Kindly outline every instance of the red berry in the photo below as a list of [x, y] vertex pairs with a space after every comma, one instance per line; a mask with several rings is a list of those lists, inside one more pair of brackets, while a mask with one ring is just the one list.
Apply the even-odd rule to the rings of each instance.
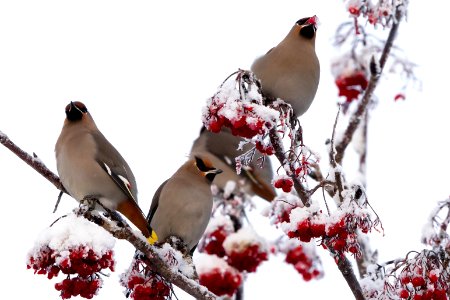
[[351, 6], [350, 8], [349, 6], [349, 10], [348, 8], [350, 14], [357, 16], [359, 16], [360, 11], [359, 10], [359, 9], [353, 6]]
[[401, 277], [400, 281], [401, 281], [402, 284], [405, 285], [409, 283], [410, 281], [411, 283], [411, 278], [408, 276], [404, 276], [406, 277]]
[[333, 248], [334, 250], [339, 252], [344, 250], [344, 249], [346, 245], [346, 241], [341, 239], [336, 239], [333, 244]]
[[402, 93], [398, 93], [396, 96], [395, 94], [394, 101], [402, 100], [405, 100], [405, 95]]
[[309, 242], [311, 240], [312, 236], [312, 234], [310, 225], [310, 221], [309, 219], [305, 219], [297, 224], [297, 232], [299, 237], [301, 241], [305, 242]]
[[401, 291], [399, 296], [401, 297], [399, 298], [406, 299], [409, 297], [409, 291], [405, 289], [404, 289], [402, 290]]
[[199, 279], [200, 284], [206, 286], [210, 291], [219, 296], [227, 295], [231, 297], [236, 291], [240, 285], [242, 280], [240, 273], [235, 273], [229, 270], [222, 271], [218, 269], [212, 269], [208, 273], [200, 274]]
[[413, 278], [412, 277], [411, 283], [412, 281], [413, 286], [417, 287], [425, 285], [425, 281], [423, 277], [418, 276]]
[[279, 179], [274, 182], [274, 187], [277, 188], [282, 188], [283, 184], [283, 179]]
[[325, 235], [325, 224], [323, 223], [312, 223], [310, 227], [312, 236], [315, 237], [321, 237]]
[[431, 283], [436, 283], [438, 280], [439, 279], [436, 273], [431, 273], [430, 272], [429, 277]]

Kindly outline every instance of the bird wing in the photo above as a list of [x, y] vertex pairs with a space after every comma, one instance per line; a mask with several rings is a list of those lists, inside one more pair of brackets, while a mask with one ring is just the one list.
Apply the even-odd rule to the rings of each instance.
[[97, 146], [97, 150], [96, 161], [100, 166], [124, 193], [128, 197], [137, 203], [137, 190], [135, 178], [129, 166], [120, 154], [108, 140], [100, 132], [93, 134], [93, 136]]
[[156, 191], [154, 195], [152, 200], [150, 209], [148, 214], [147, 217], [148, 224], [151, 224], [152, 219], [158, 207], [159, 203], [160, 193], [161, 195], [162, 190], [168, 181], [170, 179], [168, 179], [162, 183]]

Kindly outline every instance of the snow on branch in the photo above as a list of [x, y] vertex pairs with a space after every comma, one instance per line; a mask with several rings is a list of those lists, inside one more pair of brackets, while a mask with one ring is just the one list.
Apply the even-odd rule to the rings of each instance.
[[[165, 258], [160, 255], [156, 247], [149, 245], [143, 238], [139, 236], [128, 226], [122, 221], [119, 222], [125, 226], [120, 227], [115, 224], [111, 220], [107, 219], [96, 212], [97, 211], [85, 210], [81, 210], [80, 213], [86, 219], [100, 226], [110, 233], [116, 238], [126, 240], [138, 250], [142, 252], [158, 272], [162, 276], [167, 280], [197, 299], [202, 299], [209, 300], [216, 299], [217, 297], [195, 281], [189, 278], [168, 266]], [[64, 188], [61, 183], [59, 177], [50, 170], [35, 156], [34, 157], [24, 151], [11, 141], [5, 134], [0, 131], [0, 143], [9, 149], [54, 185], [60, 190], [65, 192]], [[112, 218], [115, 214], [110, 210], [109, 214]]]

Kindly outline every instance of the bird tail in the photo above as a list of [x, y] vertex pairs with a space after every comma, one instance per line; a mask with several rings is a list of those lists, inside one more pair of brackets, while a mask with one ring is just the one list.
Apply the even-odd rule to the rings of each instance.
[[142, 212], [135, 202], [130, 200], [131, 201], [124, 201], [118, 205], [117, 210], [121, 213], [137, 227], [142, 233], [150, 244], [154, 244], [158, 240], [158, 236], [147, 221]]

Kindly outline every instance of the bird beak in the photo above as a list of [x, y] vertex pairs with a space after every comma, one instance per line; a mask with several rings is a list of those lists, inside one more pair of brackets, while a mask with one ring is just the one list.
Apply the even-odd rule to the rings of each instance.
[[319, 20], [317, 16], [315, 15], [311, 17], [306, 21], [305, 26], [313, 26], [315, 32], [317, 29], [317, 28]]
[[222, 171], [224, 170], [218, 169], [213, 169], [208, 171], [207, 171], [203, 174], [207, 175], [211, 174], [215, 176], [216, 175], [224, 172]]
[[223, 173], [223, 170], [219, 169], [215, 169], [208, 172], [209, 173], [218, 174]]
[[307, 25], [312, 25], [317, 26], [319, 20], [317, 16], [315, 15], [311, 17], [306, 21], [305, 25], [306, 24]]

